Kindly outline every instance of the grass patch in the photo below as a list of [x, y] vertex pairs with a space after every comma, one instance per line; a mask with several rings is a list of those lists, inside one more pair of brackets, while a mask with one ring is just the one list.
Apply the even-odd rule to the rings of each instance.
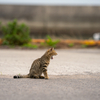
[[89, 46], [85, 44], [82, 44], [81, 47], [83, 48], [87, 48]]
[[74, 45], [74, 43], [69, 43], [68, 45], [69, 47], [73, 47]]
[[59, 42], [59, 40], [54, 40], [48, 35], [47, 34], [44, 46], [46, 44], [48, 46], [52, 47], [56, 47], [56, 46]]
[[22, 46], [28, 48], [33, 49], [37, 49], [39, 47], [35, 44], [27, 43], [29, 44], [25, 44]]

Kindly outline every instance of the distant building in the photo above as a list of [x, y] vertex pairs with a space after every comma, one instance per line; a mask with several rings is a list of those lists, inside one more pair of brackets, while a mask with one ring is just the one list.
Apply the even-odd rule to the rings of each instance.
[[92, 39], [93, 34], [97, 32], [100, 32], [100, 6], [38, 6], [30, 5], [32, 6], [24, 5], [0, 5], [0, 21], [4, 24], [11, 20], [16, 19], [18, 19], [19, 24], [20, 23], [24, 22], [25, 23], [30, 27], [31, 31], [31, 35], [34, 36], [34, 35], [38, 37], [38, 36], [42, 36], [47, 34], [54, 35], [58, 36], [59, 37], [63, 36], [63, 38], [67, 38], [67, 36], [72, 37], [78, 37], [76, 36], [85, 37], [83, 38], [91, 37]]

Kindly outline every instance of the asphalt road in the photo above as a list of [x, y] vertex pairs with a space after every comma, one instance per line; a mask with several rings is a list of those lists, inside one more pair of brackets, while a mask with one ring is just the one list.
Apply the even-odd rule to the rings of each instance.
[[100, 100], [100, 74], [95, 74], [91, 75], [79, 75], [61, 76], [50, 76], [50, 78], [49, 80], [41, 79], [14, 79], [11, 77], [4, 76], [0, 76], [0, 100]]

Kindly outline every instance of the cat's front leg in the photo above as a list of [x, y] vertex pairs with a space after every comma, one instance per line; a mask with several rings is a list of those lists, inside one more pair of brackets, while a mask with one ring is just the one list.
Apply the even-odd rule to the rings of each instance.
[[48, 76], [47, 71], [45, 71], [43, 72], [45, 79], [48, 79]]

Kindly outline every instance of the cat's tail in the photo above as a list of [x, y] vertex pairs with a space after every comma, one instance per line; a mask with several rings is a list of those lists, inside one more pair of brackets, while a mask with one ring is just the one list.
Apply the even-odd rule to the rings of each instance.
[[16, 75], [12, 77], [14, 78], [30, 78], [29, 74], [25, 75]]

